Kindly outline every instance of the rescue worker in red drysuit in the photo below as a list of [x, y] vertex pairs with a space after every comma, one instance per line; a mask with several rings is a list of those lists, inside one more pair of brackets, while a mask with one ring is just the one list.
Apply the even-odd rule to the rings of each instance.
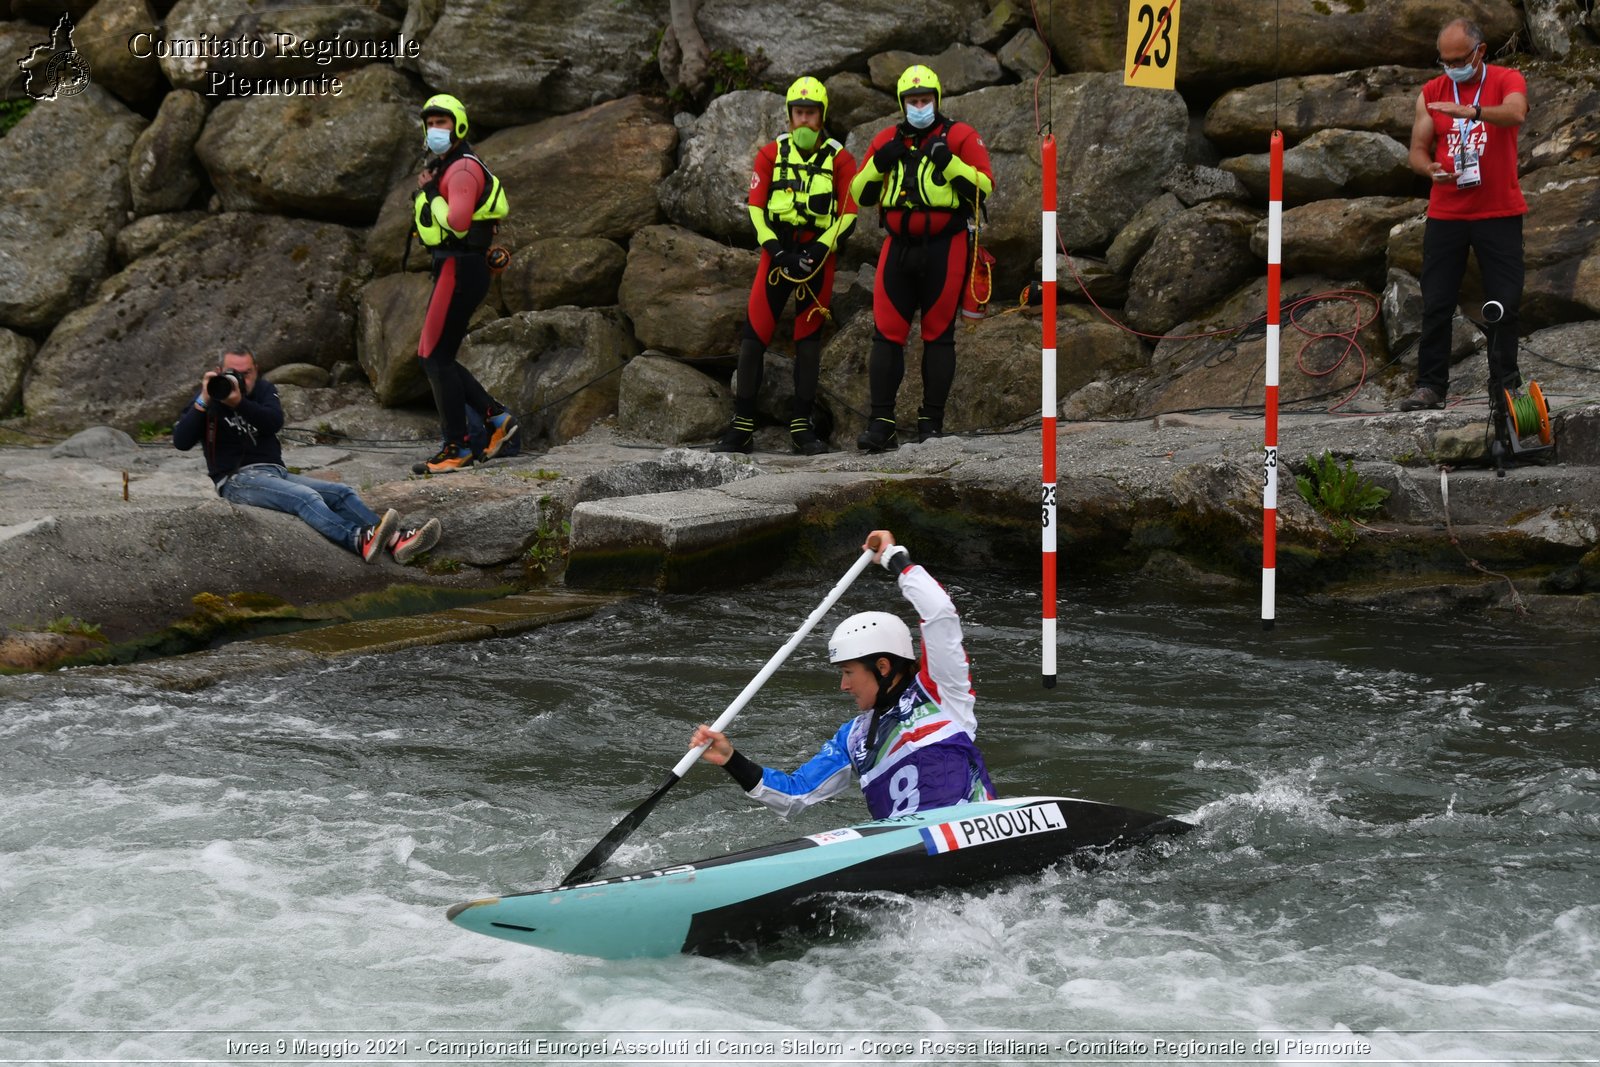
[[972, 126], [951, 120], [940, 111], [942, 92], [938, 76], [927, 66], [913, 65], [903, 72], [896, 87], [904, 121], [880, 132], [871, 142], [850, 191], [860, 207], [878, 205], [886, 236], [878, 260], [874, 297], [874, 337], [868, 364], [870, 395], [869, 423], [856, 442], [866, 452], [884, 452], [898, 447], [894, 400], [904, 373], [904, 349], [915, 313], [921, 312], [923, 401], [918, 417], [916, 441], [942, 436], [945, 407], [955, 370], [954, 336], [964, 286], [968, 278], [973, 238], [969, 226], [994, 188], [987, 147]]
[[791, 294], [796, 296], [794, 394], [789, 427], [794, 451], [811, 456], [829, 451], [810, 421], [816, 396], [822, 342], [821, 331], [831, 300], [837, 250], [855, 223], [856, 207], [848, 192], [855, 173], [855, 158], [825, 132], [828, 99], [825, 87], [814, 77], [801, 77], [790, 86], [785, 97], [790, 130], [762, 147], [756, 155], [748, 200], [749, 212], [762, 252], [749, 297], [736, 374], [735, 412], [731, 427], [713, 447], [712, 451], [749, 453], [753, 446], [757, 397], [762, 379], [764, 355]]
[[[497, 220], [507, 213], [506, 197], [500, 183], [465, 141], [469, 123], [464, 105], [454, 96], [439, 94], [428, 99], [421, 112], [426, 148], [436, 157], [421, 172], [413, 204], [414, 230], [432, 257], [431, 273], [434, 281], [418, 348], [441, 420], [443, 440], [439, 453], [418, 466], [418, 472], [443, 473], [491, 459], [519, 432], [516, 420], [456, 359], [473, 314], [486, 295], [491, 281], [487, 257]], [[489, 439], [480, 454], [472, 448], [466, 416], [468, 404], [482, 415]]]

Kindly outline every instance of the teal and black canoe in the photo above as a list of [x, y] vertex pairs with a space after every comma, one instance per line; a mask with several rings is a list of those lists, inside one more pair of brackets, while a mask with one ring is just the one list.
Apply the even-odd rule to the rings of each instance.
[[967, 804], [881, 820], [707, 859], [587, 882], [465, 902], [449, 908], [448, 918], [465, 929], [531, 946], [599, 958], [657, 957], [680, 953], [719, 954], [744, 949], [788, 931], [803, 931], [825, 925], [836, 910], [829, 896], [921, 892], [969, 887], [1002, 878], [1038, 872], [1058, 863], [1139, 844], [1159, 835], [1180, 833], [1192, 828], [1181, 820], [1096, 802], [1056, 797], [1027, 797]]

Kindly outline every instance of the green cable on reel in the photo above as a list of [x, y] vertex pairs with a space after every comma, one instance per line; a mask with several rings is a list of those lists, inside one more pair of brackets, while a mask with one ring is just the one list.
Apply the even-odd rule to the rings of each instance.
[[1515, 437], [1520, 440], [1536, 437], [1542, 445], [1549, 445], [1553, 440], [1547, 403], [1537, 382], [1530, 382], [1527, 395], [1516, 395], [1507, 389], [1503, 391], [1508, 421]]

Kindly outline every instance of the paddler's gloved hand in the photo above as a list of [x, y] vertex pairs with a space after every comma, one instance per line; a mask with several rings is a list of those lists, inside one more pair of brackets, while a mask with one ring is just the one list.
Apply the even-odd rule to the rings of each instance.
[[933, 169], [933, 177], [935, 184], [945, 184], [947, 177], [947, 170], [953, 158], [953, 154], [947, 142], [940, 140], [934, 143], [928, 150], [926, 154]]
[[772, 257], [775, 265], [785, 273], [794, 276], [801, 276], [809, 272], [811, 265], [806, 259], [802, 248], [788, 248], [782, 250]]
[[895, 137], [878, 149], [871, 158], [872, 164], [880, 174], [889, 174], [907, 153], [906, 147], [900, 137]]
[[902, 545], [896, 543], [892, 532], [885, 530], [874, 530], [868, 537], [862, 549], [873, 549], [878, 553], [874, 558], [884, 569], [897, 574], [910, 564], [909, 551]]

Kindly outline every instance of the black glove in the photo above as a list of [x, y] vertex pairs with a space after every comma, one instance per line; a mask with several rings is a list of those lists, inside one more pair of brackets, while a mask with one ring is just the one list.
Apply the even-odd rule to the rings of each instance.
[[889, 174], [908, 152], [902, 141], [897, 137], [892, 139], [876, 151], [872, 158], [873, 166], [882, 174]]
[[772, 257], [774, 265], [790, 276], [803, 276], [809, 269], [804, 260], [802, 248], [788, 248], [780, 251]]
[[928, 159], [938, 173], [942, 174], [950, 162], [953, 154], [947, 142], [941, 139], [936, 141], [929, 148], [926, 153]]
[[804, 259], [813, 267], [823, 262], [831, 251], [828, 246], [819, 241], [811, 241], [804, 245], [802, 250]]

